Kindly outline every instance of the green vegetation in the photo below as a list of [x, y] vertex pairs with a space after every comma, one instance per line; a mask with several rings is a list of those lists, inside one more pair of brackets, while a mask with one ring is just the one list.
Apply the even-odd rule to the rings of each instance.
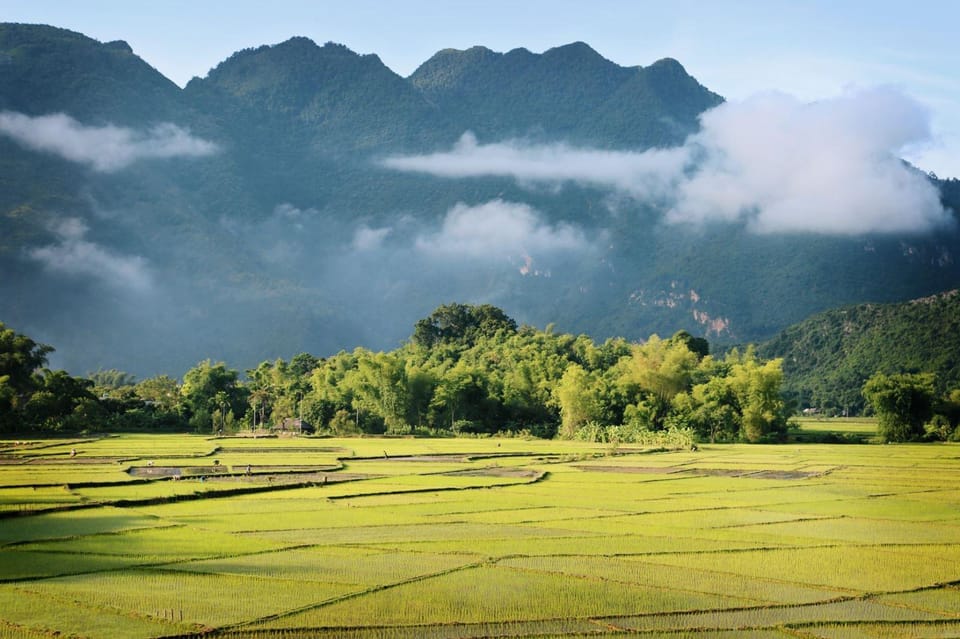
[[924, 433], [924, 425], [933, 417], [933, 406], [935, 395], [933, 374], [896, 375], [888, 377], [880, 372], [868, 379], [863, 389], [864, 396], [873, 407], [878, 416], [880, 440], [884, 442], [898, 442], [919, 439]]
[[17, 431], [27, 424], [30, 429], [45, 431], [65, 429], [77, 430], [97, 416], [98, 404], [89, 390], [93, 383], [72, 377], [63, 371], [39, 370], [46, 364], [47, 356], [54, 348], [39, 344], [26, 336], [17, 333], [0, 322], [0, 432]]
[[[362, 348], [321, 359], [304, 352], [287, 361], [279, 359], [246, 371], [246, 380], [225, 364], [204, 360], [185, 373], [182, 383], [164, 375], [141, 381], [119, 370], [99, 371], [85, 380], [42, 368], [51, 349], [0, 324], [0, 427], [7, 432], [47, 432], [185, 431], [220, 434], [265, 430], [333, 435], [372, 434], [450, 436], [486, 436], [497, 433], [603, 442], [615, 447], [624, 442], [671, 448], [689, 447], [696, 441], [772, 442], [789, 440], [831, 442], [864, 441], [863, 434], [829, 428], [791, 431], [788, 423], [796, 404], [785, 400], [783, 360], [761, 360], [753, 348], [729, 350], [723, 357], [710, 356], [708, 342], [681, 330], [667, 340], [654, 335], [640, 345], [613, 338], [599, 345], [589, 338], [520, 326], [497, 307], [447, 304], [416, 323], [411, 340], [392, 352], [375, 352]], [[862, 394], [879, 420], [878, 441], [945, 440], [960, 437], [960, 388], [945, 392], [942, 380], [931, 373], [886, 375], [879, 371], [863, 385]], [[807, 408], [803, 413], [812, 419], [828, 412]]]
[[519, 435], [600, 441], [611, 444], [640, 443], [667, 448], [690, 447], [696, 438], [712, 441], [778, 441], [786, 438], [789, 409], [780, 396], [781, 361], [760, 362], [751, 349], [711, 358], [707, 341], [682, 331], [665, 340], [653, 335], [644, 344], [630, 344], [620, 338], [597, 345], [590, 338], [520, 327], [495, 306], [444, 305], [416, 324], [411, 341], [395, 351], [377, 353], [360, 348], [321, 360], [305, 353], [286, 361], [265, 362], [248, 372], [246, 382], [223, 363], [201, 362], [185, 374], [181, 385], [165, 376], [139, 382], [121, 371], [98, 372], [89, 380], [75, 379], [63, 372], [40, 369], [51, 349], [3, 327], [2, 353], [12, 363], [0, 371], [6, 400], [0, 409], [4, 430], [46, 432], [186, 429], [199, 433], [231, 434], [242, 430], [257, 431], [269, 425], [282, 431], [352, 434], [485, 435], [508, 432]]
[[[9, 512], [0, 514], [0, 636], [162, 637], [195, 635], [236, 639], [330, 637], [504, 637], [617, 636], [808, 637], [953, 636], [959, 631], [960, 571], [960, 466], [955, 446], [702, 445], [698, 451], [657, 452], [647, 447], [566, 440], [364, 438], [204, 438], [192, 435], [121, 435], [95, 439], [0, 442], [0, 484]], [[81, 509], [59, 512], [62, 502], [31, 497], [32, 478], [67, 476], [94, 454], [111, 482], [110, 468], [171, 468], [205, 459], [208, 479], [152, 477], [149, 500], [132, 484], [95, 498], [61, 480], [59, 490]], [[259, 489], [242, 495], [209, 490], [213, 484]], [[225, 471], [214, 471], [209, 456], [232, 460]], [[293, 475], [311, 479], [300, 485], [281, 484], [276, 479]]]
[[898, 304], [865, 304], [835, 309], [814, 316], [785, 330], [780, 335], [757, 348], [761, 356], [783, 358], [785, 378], [784, 391], [802, 408], [814, 408], [825, 414], [860, 414], [867, 405], [861, 390], [868, 379], [876, 373], [887, 375], [925, 373], [933, 373], [935, 394], [942, 395], [960, 386], [960, 294], [955, 290], [943, 294]]

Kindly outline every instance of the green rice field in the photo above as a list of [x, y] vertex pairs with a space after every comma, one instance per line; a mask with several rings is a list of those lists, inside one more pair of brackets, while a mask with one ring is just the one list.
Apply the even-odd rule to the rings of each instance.
[[[960, 444], [886, 445], [847, 444], [701, 445], [698, 450], [668, 452], [576, 442], [511, 439], [211, 438], [182, 435], [124, 435], [93, 439], [0, 441], [0, 638], [41, 637], [407, 638], [608, 636], [612, 637], [815, 638], [960, 637]], [[847, 431], [868, 434], [868, 425], [848, 422]]]

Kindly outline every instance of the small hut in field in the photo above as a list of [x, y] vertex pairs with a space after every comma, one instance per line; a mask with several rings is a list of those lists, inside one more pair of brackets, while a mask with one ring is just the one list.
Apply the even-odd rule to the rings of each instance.
[[282, 433], [311, 434], [315, 432], [315, 427], [307, 422], [307, 421], [300, 418], [284, 418], [279, 424], [275, 425], [273, 430]]

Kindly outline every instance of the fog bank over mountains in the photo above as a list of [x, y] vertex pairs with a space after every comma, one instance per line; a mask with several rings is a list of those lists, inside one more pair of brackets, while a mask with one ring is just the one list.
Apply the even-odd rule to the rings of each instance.
[[52, 26], [0, 24], [0, 321], [58, 347], [52, 362], [76, 373], [116, 367], [144, 376], [162, 372], [177, 375], [207, 356], [241, 368], [304, 351], [320, 356], [356, 346], [393, 349], [434, 306], [451, 301], [496, 304], [520, 321], [603, 338], [614, 334], [636, 339], [683, 329], [721, 343], [763, 339], [810, 314], [842, 303], [912, 299], [960, 284], [957, 181], [935, 180], [898, 159], [906, 148], [929, 140], [929, 115], [912, 98], [890, 88], [863, 89], [811, 105], [779, 93], [726, 103], [669, 58], [643, 67], [620, 67], [580, 42], [536, 54], [520, 49], [501, 54], [482, 48], [440, 51], [407, 79], [394, 74], [375, 57], [302, 38], [238, 52], [181, 90], [119, 42], [103, 43]]
[[746, 222], [748, 230], [761, 233], [806, 232], [826, 234], [917, 233], [949, 226], [954, 220], [941, 203], [935, 184], [900, 161], [898, 153], [910, 145], [930, 140], [928, 116], [919, 104], [891, 88], [856, 92], [820, 103], [804, 104], [787, 95], [772, 94], [710, 108], [700, 115], [701, 128], [679, 146], [632, 151], [573, 148], [563, 144], [529, 144], [516, 140], [480, 145], [472, 133], [465, 133], [449, 152], [387, 158], [383, 165], [402, 171], [415, 171], [446, 178], [491, 176], [511, 177], [521, 183], [560, 185], [571, 182], [608, 189], [641, 201], [665, 203], [667, 223]]

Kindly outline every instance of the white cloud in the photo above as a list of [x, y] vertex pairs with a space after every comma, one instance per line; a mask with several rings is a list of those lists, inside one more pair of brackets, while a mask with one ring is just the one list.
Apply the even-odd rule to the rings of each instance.
[[695, 171], [679, 185], [675, 201], [666, 218], [671, 221], [699, 223], [712, 220], [745, 220], [754, 232], [814, 232], [832, 234], [923, 231], [947, 223], [949, 216], [940, 206], [938, 193], [923, 176], [905, 166], [897, 155], [905, 148], [929, 138], [928, 117], [923, 107], [893, 89], [876, 89], [846, 94], [835, 99], [807, 104], [784, 94], [769, 94], [719, 106], [701, 116], [702, 130], [686, 144], [700, 151], [702, 158]]
[[62, 113], [34, 117], [14, 112], [0, 112], [0, 132], [25, 147], [33, 150], [52, 153], [70, 161], [88, 165], [99, 172], [116, 172], [141, 159], [187, 156], [205, 156], [217, 152], [217, 146], [211, 142], [191, 136], [188, 131], [172, 123], [161, 123], [144, 132], [114, 125], [98, 126], [87, 126]]
[[99, 279], [115, 287], [141, 292], [149, 290], [153, 284], [144, 258], [137, 256], [128, 256], [118, 255], [84, 238], [89, 230], [83, 221], [77, 218], [66, 218], [58, 222], [52, 229], [58, 237], [59, 243], [27, 250], [27, 256], [41, 263], [49, 270], [73, 275]]
[[297, 220], [318, 215], [317, 214], [317, 210], [313, 208], [301, 209], [289, 203], [282, 203], [274, 206], [273, 215], [276, 217]]
[[533, 145], [516, 140], [480, 145], [472, 133], [466, 132], [450, 151], [418, 156], [392, 156], [383, 161], [385, 166], [398, 170], [427, 173], [442, 177], [457, 178], [479, 176], [495, 176], [512, 177], [523, 182], [562, 182], [569, 181], [598, 186], [649, 196], [668, 192], [687, 161], [687, 155], [683, 149], [659, 149], [643, 152], [613, 151], [576, 148], [565, 144]]
[[317, 210], [313, 208], [301, 209], [289, 203], [281, 203], [274, 207], [272, 218], [268, 221], [271, 223], [279, 222], [282, 226], [288, 225], [298, 231], [304, 230], [304, 223], [318, 214]]
[[365, 225], [359, 228], [355, 231], [352, 243], [352, 249], [359, 251], [372, 251], [380, 248], [385, 240], [392, 232], [392, 228], [388, 227], [371, 228]]
[[498, 199], [476, 206], [459, 203], [448, 211], [439, 230], [435, 233], [423, 235], [417, 238], [415, 245], [419, 252], [433, 256], [478, 259], [519, 258], [533, 254], [580, 250], [588, 248], [589, 243], [579, 229], [567, 224], [552, 225], [544, 221], [536, 210], [525, 204], [502, 201]]
[[631, 197], [665, 204], [668, 222], [698, 224], [710, 221], [742, 221], [757, 233], [810, 232], [829, 234], [856, 234], [874, 232], [920, 232], [951, 223], [952, 217], [941, 207], [937, 191], [924, 176], [904, 165], [899, 157], [930, 140], [929, 115], [921, 105], [892, 88], [852, 91], [828, 100], [808, 104], [784, 94], [767, 94], [719, 106], [701, 115], [701, 130], [680, 147], [633, 152], [580, 149], [560, 144], [537, 146], [514, 141], [482, 145], [466, 133], [450, 152], [387, 158], [383, 164], [398, 170], [423, 172], [443, 177], [504, 176], [527, 182], [554, 184], [573, 182], [604, 187]]

